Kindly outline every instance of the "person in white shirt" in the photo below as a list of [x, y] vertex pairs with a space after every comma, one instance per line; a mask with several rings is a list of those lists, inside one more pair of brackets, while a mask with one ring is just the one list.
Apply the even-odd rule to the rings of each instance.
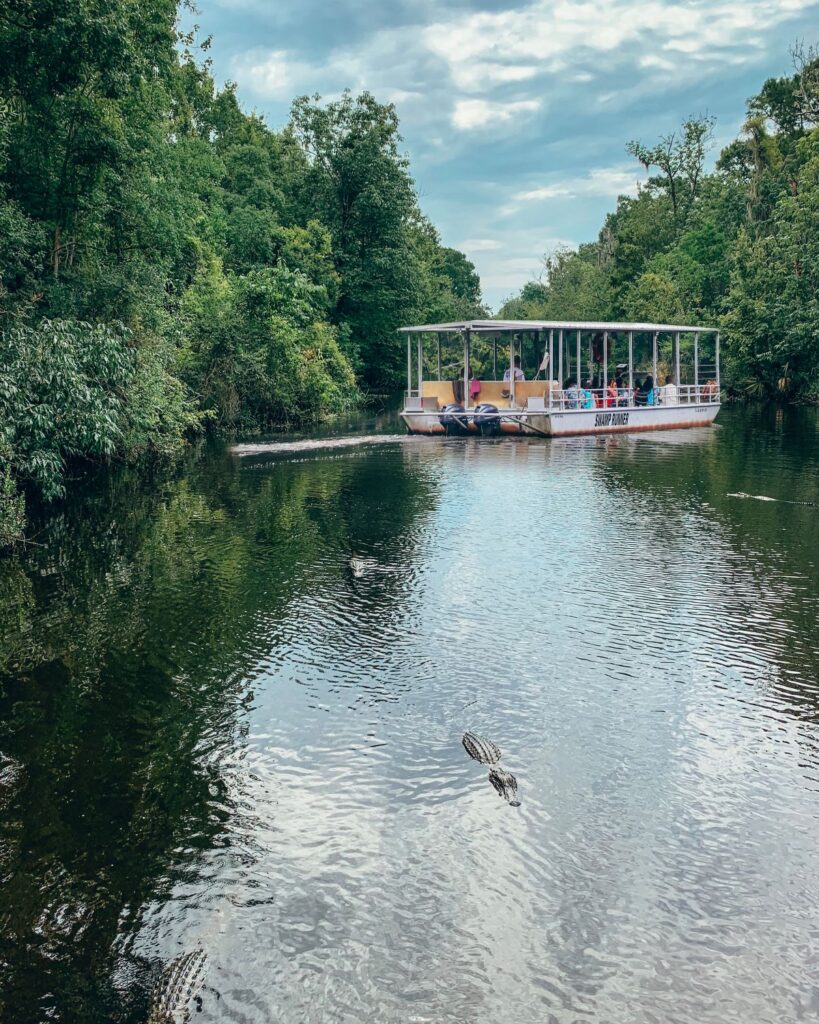
[[[525, 380], [524, 374], [520, 367], [520, 357], [516, 356], [514, 360], [514, 379], [517, 381], [521, 381]], [[503, 378], [504, 382], [509, 382], [511, 379], [511, 368], [507, 366]]]
[[660, 396], [661, 404], [666, 405], [675, 405], [679, 403], [678, 393], [678, 389], [671, 376], [667, 376], [665, 384], [660, 390]]

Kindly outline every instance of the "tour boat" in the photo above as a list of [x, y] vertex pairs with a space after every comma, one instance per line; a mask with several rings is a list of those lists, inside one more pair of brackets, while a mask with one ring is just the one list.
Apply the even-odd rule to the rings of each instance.
[[[407, 338], [407, 390], [401, 415], [409, 433], [495, 436], [499, 434], [558, 436], [687, 428], [713, 424], [720, 407], [719, 331], [710, 327], [639, 323], [474, 320], [455, 323], [429, 324], [400, 328]], [[499, 341], [507, 348], [499, 374]]]

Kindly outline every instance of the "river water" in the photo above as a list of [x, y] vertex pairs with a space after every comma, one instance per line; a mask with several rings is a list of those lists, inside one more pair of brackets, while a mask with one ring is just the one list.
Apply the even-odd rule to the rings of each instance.
[[[819, 419], [809, 412], [725, 409], [714, 430], [557, 441], [378, 438], [339, 448], [294, 447], [242, 457], [216, 446], [163, 476], [112, 471], [74, 483], [70, 500], [37, 520], [36, 545], [0, 564], [0, 874], [0, 1015], [4, 1021], [137, 1024], [148, 1017], [152, 988], [168, 960], [198, 946], [208, 954], [199, 1022], [433, 1024], [780, 1024], [817, 1019], [819, 1004], [819, 506], [819, 473]], [[460, 743], [467, 727], [496, 741], [519, 783], [520, 808], [504, 803]], [[350, 572], [351, 555], [365, 561], [359, 577]]]

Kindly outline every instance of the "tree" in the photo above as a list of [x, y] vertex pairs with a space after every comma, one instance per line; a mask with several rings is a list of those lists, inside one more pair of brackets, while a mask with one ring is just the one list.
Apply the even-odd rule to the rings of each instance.
[[626, 150], [648, 170], [656, 166], [661, 173], [648, 179], [648, 187], [665, 191], [670, 200], [675, 225], [683, 225], [696, 199], [703, 174], [705, 158], [713, 138], [714, 118], [706, 115], [686, 119], [679, 130], [662, 137], [657, 145], [649, 148], [637, 141], [627, 143]]
[[416, 306], [417, 279], [421, 271], [411, 238], [418, 207], [406, 158], [399, 153], [398, 119], [393, 105], [381, 105], [367, 92], [354, 99], [347, 91], [340, 100], [322, 105], [319, 97], [297, 99], [292, 106], [290, 128], [310, 161], [300, 192], [305, 213], [322, 221], [332, 233], [334, 262], [340, 283], [333, 319], [336, 324], [349, 324], [349, 351], [369, 384], [378, 387], [396, 382], [403, 361], [394, 336], [406, 313]]
[[732, 374], [748, 390], [755, 392], [760, 388], [769, 395], [801, 392], [815, 400], [819, 399], [819, 349], [816, 344], [819, 333], [819, 129], [815, 129], [801, 141], [799, 149], [804, 161], [799, 173], [794, 192], [784, 191], [775, 205], [769, 230], [755, 237], [746, 230], [741, 232], [733, 251], [728, 310], [725, 316], [727, 351]]
[[482, 299], [480, 278], [474, 265], [463, 253], [456, 249], [444, 247], [439, 249], [439, 260], [440, 274], [445, 280], [452, 297], [453, 315], [452, 319], [460, 319], [481, 318], [487, 314]]
[[170, 72], [175, 60], [175, 0], [156, 0], [138, 5], [118, 0], [8, 0], [0, 13], [0, 95], [13, 98], [7, 179], [10, 193], [26, 213], [49, 225], [51, 237], [49, 260], [53, 278], [58, 279], [64, 267], [71, 267], [81, 246], [91, 244], [83, 229], [98, 216], [96, 206], [128, 169], [135, 140], [139, 145], [140, 133], [126, 115], [134, 112], [134, 105], [151, 105], [157, 81]]

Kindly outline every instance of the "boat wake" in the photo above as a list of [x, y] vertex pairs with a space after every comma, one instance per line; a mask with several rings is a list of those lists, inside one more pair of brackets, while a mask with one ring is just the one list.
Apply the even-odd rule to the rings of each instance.
[[406, 434], [392, 434], [388, 435], [361, 435], [341, 437], [317, 438], [286, 442], [266, 442], [237, 444], [230, 449], [233, 454], [240, 456], [302, 452], [325, 449], [335, 449], [366, 445], [411, 442], [418, 443], [419, 439]]
[[815, 502], [774, 498], [769, 496], [751, 494], [744, 492], [728, 492], [726, 496], [744, 499], [748, 499], [767, 502], [776, 502], [813, 507], [817, 507], [819, 503]]

